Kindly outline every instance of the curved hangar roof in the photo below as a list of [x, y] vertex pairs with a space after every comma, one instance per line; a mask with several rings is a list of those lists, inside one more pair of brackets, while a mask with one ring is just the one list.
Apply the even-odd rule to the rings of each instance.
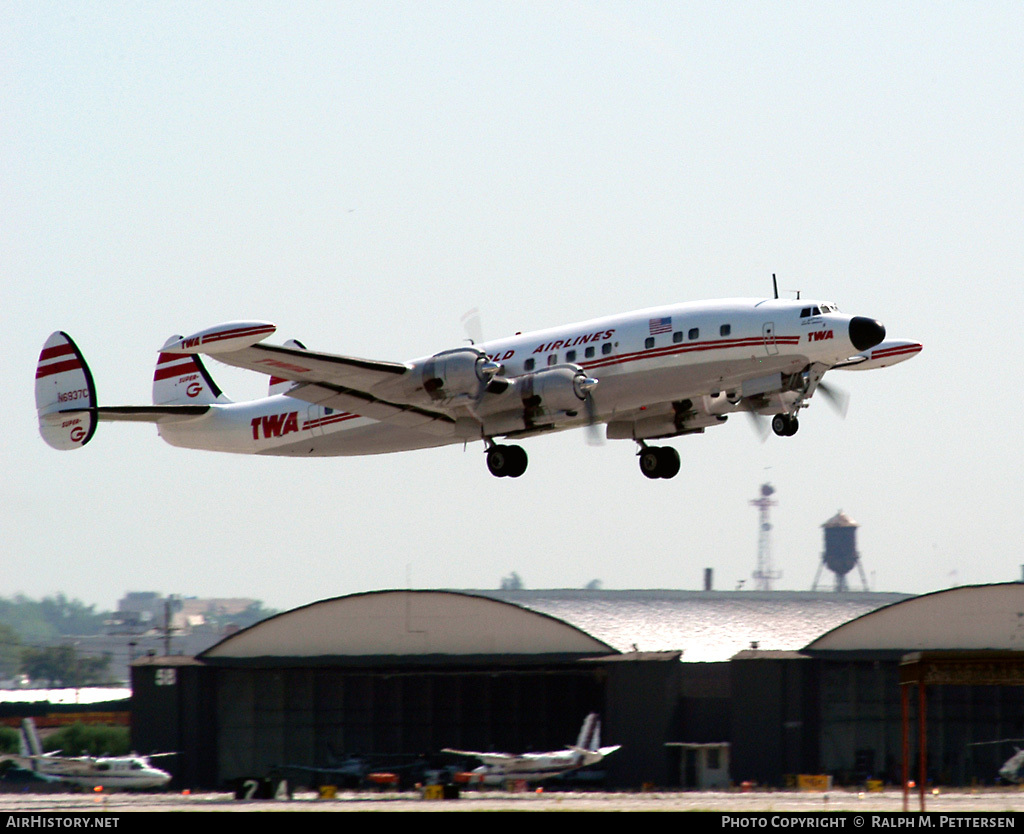
[[959, 587], [907, 599], [865, 614], [827, 632], [806, 647], [805, 651], [831, 651], [1010, 650], [1024, 650], [1024, 583], [1001, 584]]
[[272, 658], [455, 655], [598, 655], [617, 654], [617, 650], [559, 619], [506, 602], [454, 592], [405, 590], [362, 593], [320, 601], [270, 618], [225, 639], [199, 655], [203, 660]]

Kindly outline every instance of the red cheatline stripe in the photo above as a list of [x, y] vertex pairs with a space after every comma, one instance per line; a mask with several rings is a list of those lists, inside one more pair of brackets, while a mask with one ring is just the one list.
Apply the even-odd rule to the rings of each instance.
[[41, 362], [74, 353], [74, 348], [69, 343], [57, 346], [43, 349], [38, 360]]
[[350, 413], [340, 413], [342, 414], [333, 415], [326, 417], [308, 421], [304, 424], [303, 429], [308, 430], [314, 428], [321, 428], [325, 426], [358, 418], [361, 415]]
[[160, 353], [158, 356], [157, 365], [159, 365], [174, 362], [192, 362], [193, 360], [192, 356], [188, 354], [172, 353]]
[[[765, 344], [763, 338], [752, 338], [725, 340], [710, 342], [697, 342], [685, 344], [675, 344], [668, 346], [603, 358], [581, 364], [587, 369], [607, 367], [612, 365], [641, 360], [646, 358], [667, 356], [700, 351], [750, 347], [759, 347]], [[790, 346], [799, 344], [799, 337], [776, 337], [775, 344]]]
[[274, 332], [275, 328], [272, 326], [264, 326], [260, 327], [239, 328], [207, 335], [202, 338], [203, 344], [226, 339], [237, 338], [250, 335], [267, 334]]
[[57, 362], [46, 366], [42, 366], [37, 369], [36, 379], [43, 378], [52, 375], [69, 371], [78, 370], [83, 367], [77, 358], [63, 362]]
[[907, 353], [914, 353], [918, 352], [922, 349], [922, 345], [913, 345], [909, 346], [901, 346], [873, 352], [872, 359], [882, 358]]
[[272, 386], [285, 382], [290, 381], [283, 378], [277, 377], [272, 375], [270, 379], [269, 385]]
[[197, 373], [198, 371], [194, 362], [190, 361], [176, 365], [164, 367], [159, 367], [155, 370], [154, 377], [154, 381], [171, 378], [176, 378], [187, 375]]

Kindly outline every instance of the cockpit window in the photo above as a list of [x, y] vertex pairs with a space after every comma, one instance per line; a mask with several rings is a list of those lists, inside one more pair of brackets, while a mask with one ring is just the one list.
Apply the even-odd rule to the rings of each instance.
[[803, 318], [809, 317], [811, 314], [811, 310], [809, 307], [801, 309], [800, 317]]

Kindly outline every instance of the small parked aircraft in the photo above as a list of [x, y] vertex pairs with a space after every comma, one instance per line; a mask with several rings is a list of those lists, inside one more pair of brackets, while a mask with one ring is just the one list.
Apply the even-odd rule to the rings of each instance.
[[[868, 370], [902, 362], [921, 352], [920, 342], [886, 339], [885, 327], [873, 318], [841, 314], [833, 303], [781, 299], [775, 298], [704, 301], [647, 309], [456, 348], [406, 362], [379, 361], [311, 351], [295, 340], [280, 346], [262, 343], [277, 328], [261, 321], [223, 323], [186, 337], [172, 336], [159, 353], [153, 381], [153, 406], [98, 406], [93, 377], [79, 348], [65, 332], [53, 332], [43, 347], [36, 373], [36, 401], [41, 435], [50, 446], [62, 450], [80, 448], [92, 439], [98, 421], [153, 422], [163, 440], [175, 446], [248, 454], [299, 456], [367, 455], [483, 440], [489, 472], [498, 477], [520, 477], [528, 465], [522, 446], [496, 443], [496, 437], [517, 439], [571, 428], [604, 426], [606, 438], [634, 440], [642, 473], [649, 478], [673, 478], [681, 468], [679, 454], [673, 447], [648, 445], [648, 441], [699, 433], [725, 422], [732, 412], [769, 416], [776, 436], [792, 436], [798, 429], [798, 414], [817, 390], [838, 399], [821, 380], [829, 369]], [[269, 375], [269, 397], [240, 404], [227, 399], [208, 373], [199, 355]]]
[[561, 751], [517, 754], [480, 752], [445, 748], [441, 752], [475, 758], [481, 761], [482, 765], [472, 771], [472, 783], [492, 785], [502, 784], [510, 780], [539, 781], [582, 768], [602, 761], [605, 757], [619, 749], [620, 745], [600, 748], [600, 719], [597, 713], [590, 713], [585, 719], [576, 744]]
[[[88, 756], [74, 757], [60, 756], [59, 752], [43, 753], [33, 718], [25, 718], [22, 722], [20, 741], [20, 755], [9, 754], [2, 757], [22, 768], [33, 772], [46, 781], [57, 781], [78, 787], [90, 788], [101, 787], [107, 789], [134, 789], [141, 790], [163, 787], [172, 779], [170, 774], [152, 765], [149, 756], [132, 755], [126, 756]], [[152, 756], [169, 756], [175, 753], [159, 753]]]

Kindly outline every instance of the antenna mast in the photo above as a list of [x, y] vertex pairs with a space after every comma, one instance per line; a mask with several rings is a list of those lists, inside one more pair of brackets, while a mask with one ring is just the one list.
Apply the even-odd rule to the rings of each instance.
[[759, 527], [757, 567], [753, 574], [757, 591], [771, 591], [773, 581], [781, 578], [782, 574], [774, 570], [771, 546], [771, 537], [770, 508], [777, 505], [777, 501], [771, 498], [775, 490], [770, 483], [764, 483], [760, 488], [761, 498], [749, 502], [759, 509]]

